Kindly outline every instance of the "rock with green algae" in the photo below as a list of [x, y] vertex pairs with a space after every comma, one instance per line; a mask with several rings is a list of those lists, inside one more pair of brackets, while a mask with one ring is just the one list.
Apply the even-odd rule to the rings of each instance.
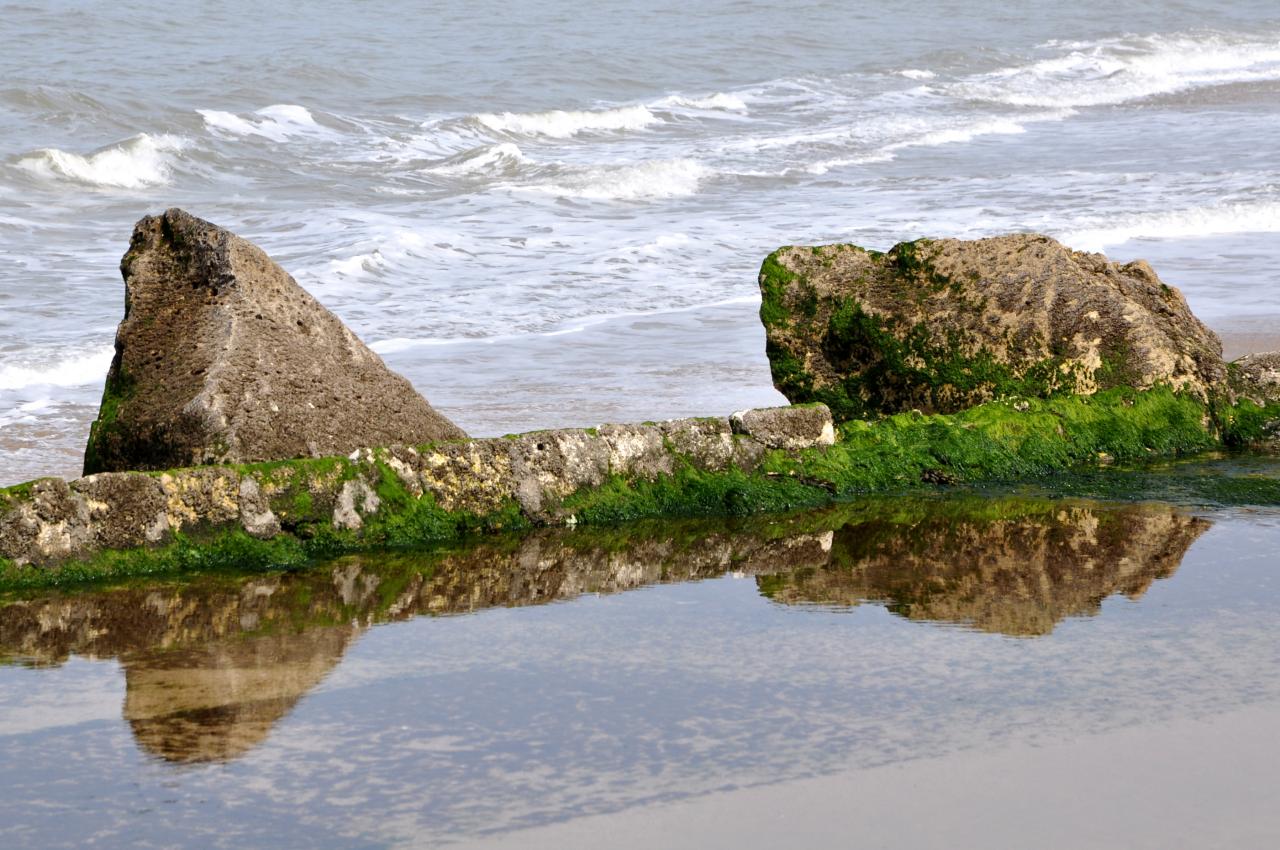
[[[0, 491], [0, 558], [16, 566], [46, 566], [94, 559], [99, 553], [151, 547], [170, 548], [162, 557], [202, 564], [201, 546], [182, 548], [188, 543], [233, 535], [227, 558], [303, 559], [319, 553], [368, 545], [400, 547], [426, 545], [473, 531], [575, 522], [572, 499], [619, 481], [746, 479], [758, 472], [778, 431], [790, 433], [794, 451], [825, 444], [833, 433], [830, 414], [823, 406], [763, 412], [759, 421], [763, 439], [755, 437], [756, 416], [734, 425], [729, 418], [687, 419], [641, 425], [543, 431], [511, 437], [356, 450], [347, 457], [297, 459], [236, 466], [204, 466], [156, 472], [97, 473], [72, 481], [45, 479]], [[720, 500], [673, 506], [671, 512], [718, 513], [731, 487], [720, 492]], [[218, 546], [203, 546], [216, 561]]]
[[[953, 415], [900, 414], [874, 422], [854, 421], [831, 430], [829, 413], [822, 406], [785, 409], [762, 415], [543, 432], [503, 438], [362, 450], [345, 457], [172, 470], [161, 473], [106, 473], [68, 482], [50, 478], [0, 491], [0, 587], [46, 586], [118, 576], [293, 566], [352, 550], [433, 546], [471, 533], [526, 529], [538, 525], [608, 524], [653, 517], [729, 516], [818, 506], [861, 493], [912, 490], [938, 483], [1024, 480], [1098, 463], [1102, 457], [1122, 463], [1220, 448], [1226, 439], [1210, 407], [1187, 395], [1159, 388], [1148, 391], [1108, 390], [1093, 396], [991, 403]], [[770, 449], [779, 433], [795, 434], [813, 432], [810, 443]], [[1249, 495], [1252, 503], [1280, 503], [1280, 492], [1266, 487]], [[813, 428], [815, 415], [827, 418], [825, 427]]]
[[436, 410], [401, 376], [393, 372], [345, 326], [255, 245], [223, 229], [175, 208], [139, 221], [120, 267], [125, 281], [125, 315], [120, 324], [99, 415], [92, 427], [85, 455], [84, 473], [164, 469], [214, 463], [250, 462], [344, 454], [362, 446], [464, 438], [465, 434]]
[[840, 421], [903, 411], [954, 412], [1004, 396], [1047, 397], [1057, 394], [1089, 394], [1112, 387], [1148, 388], [1163, 384], [1207, 401], [1226, 377], [1220, 340], [1191, 313], [1180, 291], [1164, 284], [1144, 261], [1116, 265], [1100, 255], [1073, 251], [1045, 236], [1023, 234], [968, 241], [951, 239], [905, 242], [882, 254], [850, 245], [781, 248], [764, 260], [759, 279], [768, 355], [775, 385], [792, 403], [824, 401]]

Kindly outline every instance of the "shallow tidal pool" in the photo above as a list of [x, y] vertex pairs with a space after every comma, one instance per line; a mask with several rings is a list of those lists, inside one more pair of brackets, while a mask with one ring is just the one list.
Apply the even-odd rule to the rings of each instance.
[[207, 576], [12, 599], [0, 606], [0, 847], [32, 847], [851, 847], [1280, 847], [1280, 509], [1107, 502], [1008, 493], [885, 498], [781, 517], [548, 533], [426, 554], [355, 555], [300, 573]]

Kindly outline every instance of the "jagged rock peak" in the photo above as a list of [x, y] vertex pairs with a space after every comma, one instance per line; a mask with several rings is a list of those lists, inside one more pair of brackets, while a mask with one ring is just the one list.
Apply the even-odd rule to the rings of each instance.
[[245, 462], [344, 454], [362, 446], [422, 443], [464, 437], [465, 433], [437, 411], [404, 378], [390, 370], [358, 337], [255, 245], [221, 228], [176, 208], [138, 221], [121, 266], [126, 288], [125, 317], [120, 324], [99, 416], [92, 429], [85, 458], [85, 472], [165, 469], [214, 463]]

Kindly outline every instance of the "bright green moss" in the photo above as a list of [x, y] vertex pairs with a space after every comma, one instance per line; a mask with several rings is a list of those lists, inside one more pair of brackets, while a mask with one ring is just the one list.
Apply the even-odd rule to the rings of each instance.
[[809, 450], [794, 458], [778, 452], [768, 458], [765, 469], [778, 475], [798, 475], [822, 483], [838, 495], [898, 489], [930, 481], [966, 482], [1003, 481], [1038, 477], [1084, 463], [1096, 463], [1101, 454], [1119, 462], [1205, 450], [1217, 444], [1203, 424], [1204, 409], [1197, 401], [1160, 389], [1144, 393], [1117, 389], [1088, 398], [1075, 397], [982, 405], [959, 414], [923, 416], [904, 413], [875, 422], [853, 421], [842, 425], [838, 443], [826, 450]]
[[285, 536], [265, 541], [254, 538], [236, 529], [202, 540], [180, 537], [169, 545], [157, 548], [143, 548], [121, 551], [105, 551], [85, 561], [70, 563], [53, 569], [16, 567], [10, 562], [0, 568], [0, 589], [7, 591], [41, 587], [55, 587], [139, 577], [230, 570], [249, 572], [299, 567], [316, 557], [331, 555], [332, 547], [313, 548], [308, 542]]
[[1222, 404], [1215, 409], [1215, 414], [1222, 432], [1223, 443], [1230, 447], [1241, 447], [1280, 438], [1280, 401], [1263, 407], [1248, 399], [1244, 399], [1234, 406]]
[[785, 303], [787, 289], [790, 283], [796, 279], [796, 274], [782, 264], [778, 258], [784, 249], [780, 249], [766, 257], [762, 265], [759, 277], [759, 283], [762, 295], [760, 314], [761, 321], [767, 327], [789, 325], [789, 311]]
[[85, 449], [84, 474], [90, 474], [104, 470], [106, 443], [120, 437], [119, 419], [122, 405], [134, 395], [136, 385], [124, 368], [117, 353], [105, 383], [98, 418], [91, 424], [89, 438]]
[[[585, 525], [606, 525], [647, 518], [712, 516], [729, 517], [813, 507], [865, 493], [928, 492], [939, 483], [970, 485], [1085, 475], [1100, 463], [1125, 464], [1253, 442], [1280, 418], [1280, 408], [1246, 404], [1214, 412], [1193, 398], [1160, 388], [1142, 392], [1120, 388], [1090, 396], [994, 402], [951, 415], [898, 414], [875, 421], [853, 420], [840, 425], [836, 445], [793, 453], [769, 451], [756, 471], [704, 471], [676, 453], [676, 473], [650, 481], [613, 476], [601, 486], [576, 492], [561, 503], [559, 515]], [[265, 542], [238, 531], [182, 538], [164, 547], [102, 553], [84, 562], [46, 569], [20, 568], [0, 562], [0, 589], [58, 585], [122, 577], [230, 569], [287, 569], [354, 550], [428, 549], [475, 534], [529, 529], [530, 521], [512, 499], [487, 514], [444, 510], [430, 492], [419, 496], [409, 491], [381, 454], [368, 464], [345, 459], [301, 460], [242, 467], [276, 492], [270, 498], [285, 533]], [[319, 498], [361, 473], [378, 498], [378, 509], [365, 515], [360, 531], [340, 530], [332, 526], [332, 497]], [[1231, 503], [1280, 504], [1278, 477], [1262, 475], [1227, 483], [1199, 482], [1195, 491]], [[2, 499], [20, 500], [30, 493], [30, 484], [0, 491]]]
[[603, 487], [573, 495], [562, 505], [582, 523], [612, 523], [656, 516], [738, 515], [816, 505], [855, 494], [921, 488], [931, 482], [995, 482], [1033, 478], [1099, 461], [1100, 456], [1119, 462], [1200, 451], [1216, 446], [1216, 440], [1203, 425], [1204, 409], [1198, 402], [1163, 389], [1143, 393], [1118, 389], [1090, 398], [1067, 398], [984, 405], [959, 414], [923, 416], [904, 413], [875, 422], [855, 421], [843, 424], [837, 444], [792, 455], [777, 450], [767, 455], [758, 473], [700, 471], [685, 463], [675, 474], [650, 482], [612, 478]]
[[561, 507], [581, 524], [610, 524], [662, 516], [734, 516], [822, 505], [830, 501], [831, 495], [824, 489], [806, 484], [795, 478], [746, 473], [736, 469], [724, 472], [705, 472], [683, 461], [674, 475], [660, 477], [654, 481], [632, 480], [615, 475], [599, 487], [577, 493], [565, 499]]

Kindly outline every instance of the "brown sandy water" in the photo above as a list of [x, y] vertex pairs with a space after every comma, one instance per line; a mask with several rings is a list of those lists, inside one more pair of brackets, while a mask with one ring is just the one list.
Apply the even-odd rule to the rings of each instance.
[[669, 522], [623, 529], [547, 533], [432, 554], [347, 557], [305, 572], [133, 582], [114, 588], [11, 599], [0, 611], [0, 842], [4, 847], [143, 846], [190, 847], [778, 847], [892, 846], [896, 847], [1271, 846], [1280, 830], [1267, 790], [1277, 785], [1280, 702], [1280, 512], [1256, 507], [1193, 512], [1159, 503], [1113, 503], [991, 495], [867, 500], [815, 513], [727, 522]]

